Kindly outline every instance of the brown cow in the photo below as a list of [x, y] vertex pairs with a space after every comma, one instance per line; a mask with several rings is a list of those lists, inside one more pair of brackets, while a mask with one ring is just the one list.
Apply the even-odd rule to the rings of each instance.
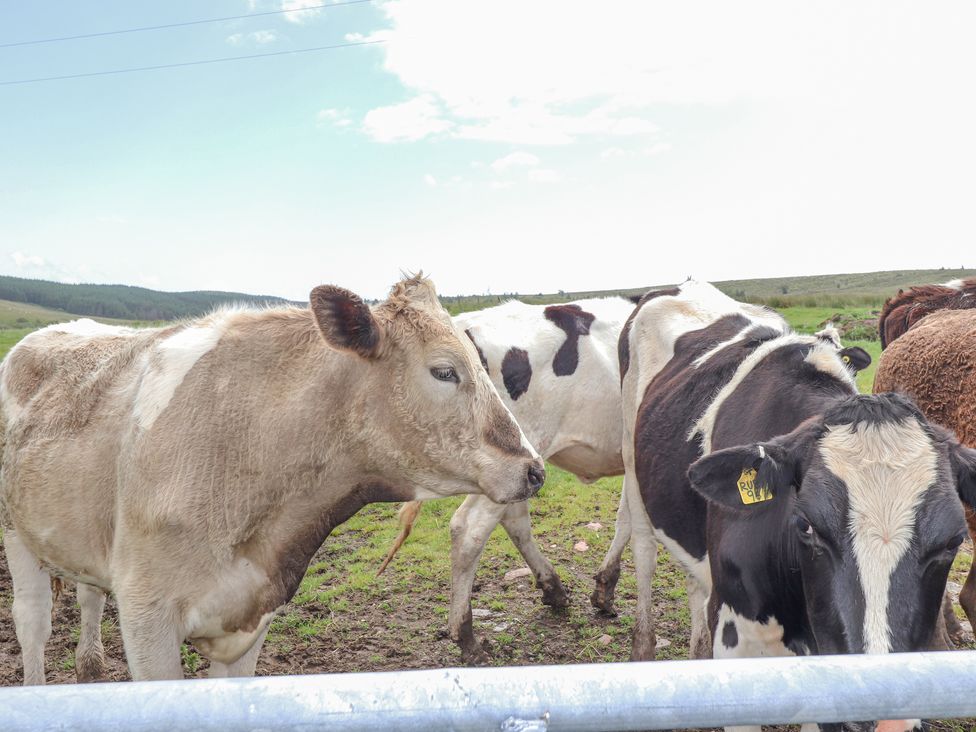
[[[874, 392], [899, 391], [910, 394], [928, 419], [953, 429], [961, 443], [976, 448], [976, 310], [955, 309], [932, 313], [889, 345], [880, 358], [874, 384]], [[960, 602], [971, 624], [976, 628], [976, 573], [971, 568], [960, 595]], [[970, 536], [976, 538], [976, 514], [967, 508], [966, 515]]]
[[5, 547], [14, 585], [13, 615], [23, 654], [25, 684], [44, 683], [44, 646], [51, 632], [51, 573], [116, 594], [127, 661], [134, 680], [181, 677], [180, 642], [189, 638], [212, 663], [212, 675], [251, 675], [273, 613], [294, 594], [312, 556], [330, 531], [368, 503], [480, 492], [503, 504], [535, 495], [544, 480], [543, 466], [484, 373], [473, 344], [453, 327], [429, 280], [416, 276], [394, 285], [388, 300], [372, 308], [348, 290], [325, 285], [312, 291], [310, 309], [226, 310], [176, 326], [147, 330], [107, 327], [86, 320], [47, 328], [25, 337], [0, 366], [0, 436], [4, 443], [0, 490]]
[[906, 291], [900, 290], [897, 295], [886, 300], [879, 318], [879, 331], [882, 349], [884, 349], [921, 319], [935, 311], [947, 309], [967, 309], [976, 307], [976, 277], [962, 280], [954, 280], [943, 284], [915, 286]]

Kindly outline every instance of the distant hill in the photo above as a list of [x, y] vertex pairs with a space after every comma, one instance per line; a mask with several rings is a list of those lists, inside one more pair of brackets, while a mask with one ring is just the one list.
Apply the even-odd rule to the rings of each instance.
[[[714, 285], [730, 296], [739, 300], [779, 307], [793, 307], [798, 306], [843, 308], [853, 306], [880, 307], [885, 299], [897, 293], [898, 289], [921, 284], [940, 283], [955, 279], [976, 276], [976, 269], [941, 269], [884, 271], [865, 273], [820, 275], [722, 281], [713, 281]], [[525, 294], [450, 296], [440, 298], [452, 314], [489, 307], [512, 298], [535, 304], [557, 303], [586, 298], [618, 295], [627, 296], [639, 295], [649, 290], [676, 283], [660, 283], [641, 288], [613, 290]]]
[[[0, 300], [31, 304], [47, 310], [106, 319], [145, 321], [171, 320], [201, 315], [220, 305], [234, 303], [257, 304], [280, 304], [288, 302], [280, 298], [229, 292], [196, 291], [186, 292], [164, 292], [146, 288], [121, 285], [70, 284], [0, 275]], [[50, 318], [51, 313], [24, 312], [24, 322]]]

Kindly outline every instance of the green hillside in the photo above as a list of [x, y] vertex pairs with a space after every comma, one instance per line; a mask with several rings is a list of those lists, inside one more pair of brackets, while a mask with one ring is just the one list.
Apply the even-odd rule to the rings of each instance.
[[[28, 303], [0, 300], [0, 330], [11, 329], [31, 329], [45, 326], [49, 324], [73, 319], [81, 316]], [[108, 323], [124, 324], [128, 325], [133, 323], [128, 320], [105, 318], [98, 317], [97, 320]]]
[[[719, 289], [736, 299], [780, 308], [797, 307], [825, 307], [841, 309], [853, 306], [880, 307], [886, 298], [897, 293], [898, 289], [920, 284], [940, 283], [955, 279], [976, 276], [976, 269], [940, 269], [884, 271], [865, 273], [820, 275], [720, 281], [713, 282]], [[482, 295], [441, 297], [451, 314], [488, 307], [513, 297], [534, 304], [545, 304], [585, 298], [618, 295], [639, 295], [648, 290], [666, 286], [666, 284], [650, 284], [646, 287], [616, 290], [523, 294]]]
[[44, 309], [99, 318], [150, 321], [170, 320], [201, 315], [219, 305], [235, 303], [258, 304], [277, 304], [285, 302], [282, 298], [250, 295], [242, 293], [201, 291], [185, 292], [165, 292], [123, 285], [68, 284], [0, 275], [0, 299], [39, 306]]

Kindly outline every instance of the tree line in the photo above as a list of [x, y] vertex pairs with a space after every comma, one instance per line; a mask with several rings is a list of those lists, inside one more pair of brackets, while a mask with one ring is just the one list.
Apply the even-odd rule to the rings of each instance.
[[0, 275], [0, 299], [28, 303], [77, 315], [130, 320], [170, 320], [201, 315], [220, 305], [236, 303], [255, 304], [281, 304], [287, 302], [280, 298], [228, 292], [197, 291], [185, 292], [163, 292], [145, 288], [121, 285], [69, 284]]

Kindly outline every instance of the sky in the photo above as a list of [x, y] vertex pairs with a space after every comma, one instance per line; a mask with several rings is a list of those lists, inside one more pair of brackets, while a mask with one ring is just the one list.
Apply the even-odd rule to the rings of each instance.
[[[326, 0], [170, 0], [164, 3], [48, 1], [0, 3], [0, 274], [78, 282], [122, 283], [168, 290], [231, 290], [303, 300], [317, 283], [339, 284], [367, 297], [381, 297], [404, 270], [428, 272], [442, 294], [525, 293], [631, 288], [695, 278], [713, 280], [894, 269], [976, 266], [976, 4], [969, 2], [753, 2], [374, 0], [310, 9]], [[337, 45], [343, 48], [177, 68], [23, 84], [3, 82]], [[240, 15], [252, 17], [152, 31], [16, 46], [2, 44]]]

